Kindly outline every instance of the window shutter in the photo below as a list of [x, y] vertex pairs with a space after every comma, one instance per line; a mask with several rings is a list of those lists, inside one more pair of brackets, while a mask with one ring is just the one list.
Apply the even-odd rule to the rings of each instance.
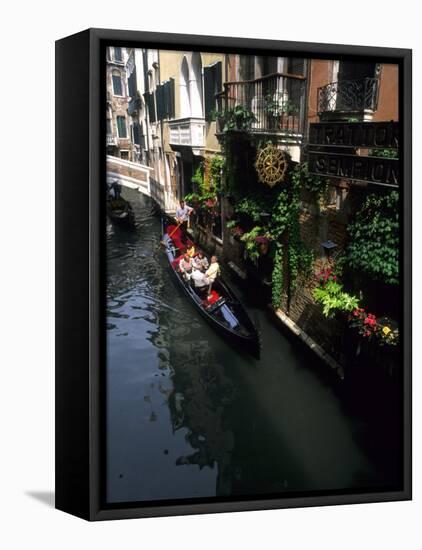
[[139, 123], [135, 122], [133, 126], [133, 139], [135, 144], [140, 145], [140, 127]]
[[120, 47], [115, 47], [114, 50], [115, 56], [115, 60], [121, 62], [122, 60], [122, 48]]
[[213, 65], [208, 67], [204, 67], [204, 92], [205, 114], [205, 118], [207, 121], [211, 120], [211, 114], [215, 104], [214, 99], [215, 80], [214, 77], [214, 69]]
[[215, 81], [215, 93], [219, 93], [222, 89], [222, 62], [220, 61], [214, 65]]
[[168, 118], [174, 118], [175, 116], [175, 80], [174, 78], [170, 78], [168, 85]]
[[212, 113], [216, 108], [217, 103], [216, 102], [215, 94], [221, 91], [222, 83], [222, 63], [219, 61], [210, 66], [204, 68], [204, 89], [205, 111], [205, 117], [208, 122], [212, 119]]
[[128, 89], [129, 95], [133, 98], [131, 99], [136, 99], [136, 70], [134, 69], [131, 74], [128, 80]]
[[121, 77], [118, 75], [112, 75], [113, 87], [114, 96], [115, 95], [121, 96], [123, 95], [122, 90], [122, 84]]
[[157, 85], [156, 90], [157, 112], [157, 116], [158, 120], [163, 120], [165, 117], [165, 113], [164, 92], [164, 86], [162, 85]]
[[146, 105], [148, 110], [150, 123], [151, 122], [155, 122], [156, 118], [155, 117], [155, 106], [154, 97], [153, 93], [145, 93], [144, 96]]
[[117, 120], [118, 134], [120, 138], [125, 138], [127, 137], [126, 122], [125, 117], [121, 116], [117, 116]]

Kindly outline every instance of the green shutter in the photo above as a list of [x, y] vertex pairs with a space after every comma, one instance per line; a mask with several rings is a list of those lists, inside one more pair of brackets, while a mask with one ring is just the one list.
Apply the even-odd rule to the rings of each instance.
[[128, 88], [129, 96], [130, 96], [134, 99], [136, 99], [136, 93], [137, 89], [136, 80], [136, 68], [135, 68], [128, 79]]
[[126, 122], [125, 117], [121, 116], [117, 116], [117, 120], [118, 134], [120, 138], [127, 138]]
[[165, 114], [164, 93], [164, 86], [162, 85], [157, 85], [156, 90], [157, 112], [157, 116], [158, 120], [162, 120], [165, 118]]
[[135, 122], [133, 126], [133, 140], [135, 144], [140, 145], [140, 126], [138, 122]]
[[168, 109], [168, 117], [170, 118], [174, 118], [175, 116], [175, 80], [174, 78], [170, 78], [168, 86], [169, 94], [168, 93], [169, 98]]
[[214, 97], [215, 82], [214, 75], [214, 66], [204, 67], [204, 92], [205, 114], [205, 119], [208, 121], [212, 119], [211, 114], [215, 104]]
[[117, 75], [112, 75], [113, 87], [113, 91], [114, 95], [117, 95], [121, 96], [123, 95], [122, 90], [122, 84], [121, 77]]
[[204, 68], [204, 88], [205, 110], [205, 117], [207, 121], [212, 120], [212, 113], [216, 108], [217, 105], [215, 95], [221, 91], [222, 85], [222, 62], [219, 61], [210, 66]]
[[215, 93], [219, 93], [222, 89], [222, 63], [223, 62], [219, 61], [214, 65], [215, 81]]
[[149, 93], [148, 92], [144, 94], [145, 102], [148, 111], [149, 117], [149, 121], [151, 122], [155, 122], [155, 108], [154, 95], [151, 93]]

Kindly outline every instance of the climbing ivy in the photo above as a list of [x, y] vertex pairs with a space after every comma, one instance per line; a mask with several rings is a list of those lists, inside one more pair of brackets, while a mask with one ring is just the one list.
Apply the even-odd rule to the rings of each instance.
[[282, 299], [283, 279], [283, 246], [281, 242], [277, 242], [275, 247], [274, 266], [272, 274], [272, 303], [274, 307], [278, 307], [281, 303]]
[[299, 185], [303, 185], [308, 191], [314, 194], [316, 198], [320, 198], [324, 194], [327, 189], [328, 185], [328, 179], [309, 173], [309, 169], [307, 161], [297, 165], [292, 174], [292, 180]]
[[351, 238], [345, 254], [345, 260], [352, 269], [365, 274], [373, 279], [388, 284], [399, 285], [399, 195], [397, 191], [391, 191], [384, 194], [374, 193], [369, 195], [356, 215], [355, 220], [347, 227]]

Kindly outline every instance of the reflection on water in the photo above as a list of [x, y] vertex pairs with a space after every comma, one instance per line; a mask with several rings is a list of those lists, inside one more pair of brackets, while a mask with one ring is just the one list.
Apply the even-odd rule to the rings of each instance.
[[205, 323], [175, 287], [159, 244], [160, 220], [152, 214], [152, 204], [138, 192], [124, 189], [124, 195], [132, 202], [139, 227], [132, 234], [109, 224], [107, 229], [107, 499], [114, 502], [278, 493], [284, 492], [348, 488], [383, 485], [390, 480], [391, 467], [379, 463], [365, 446], [369, 428], [366, 422], [351, 419], [345, 412], [332, 384], [325, 381], [306, 355], [279, 332], [263, 311], [250, 307], [252, 318], [258, 317], [263, 339], [263, 352], [260, 362], [232, 348]]

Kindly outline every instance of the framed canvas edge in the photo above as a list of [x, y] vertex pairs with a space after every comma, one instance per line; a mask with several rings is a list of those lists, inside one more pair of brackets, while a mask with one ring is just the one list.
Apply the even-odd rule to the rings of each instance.
[[[412, 66], [412, 50], [405, 49], [292, 42], [259, 39], [215, 37], [179, 34], [98, 29], [89, 29], [90, 35], [89, 137], [90, 151], [89, 178], [90, 215], [89, 245], [90, 249], [89, 266], [89, 323], [90, 327], [89, 404], [89, 517], [84, 518], [94, 521], [116, 519], [276, 509], [286, 508], [412, 500], [412, 453], [411, 435], [412, 423], [411, 328], [412, 324], [411, 313], [411, 162]], [[99, 259], [100, 219], [99, 197], [102, 153], [100, 145], [101, 133], [100, 70], [101, 66], [100, 43], [114, 40], [155, 43], [159, 46], [185, 44], [204, 49], [208, 46], [221, 46], [223, 39], [225, 48], [242, 48], [283, 50], [292, 52], [305, 51], [312, 55], [321, 55], [325, 52], [329, 56], [376, 56], [389, 58], [400, 64], [402, 72], [401, 89], [403, 152], [402, 168], [404, 196], [403, 237], [404, 325], [404, 421], [404, 486], [402, 491], [314, 497], [305, 497], [207, 503], [151, 506], [103, 507], [100, 489], [100, 464], [101, 398], [99, 341], [101, 328], [99, 314], [101, 306], [98, 285], [101, 276]]]

